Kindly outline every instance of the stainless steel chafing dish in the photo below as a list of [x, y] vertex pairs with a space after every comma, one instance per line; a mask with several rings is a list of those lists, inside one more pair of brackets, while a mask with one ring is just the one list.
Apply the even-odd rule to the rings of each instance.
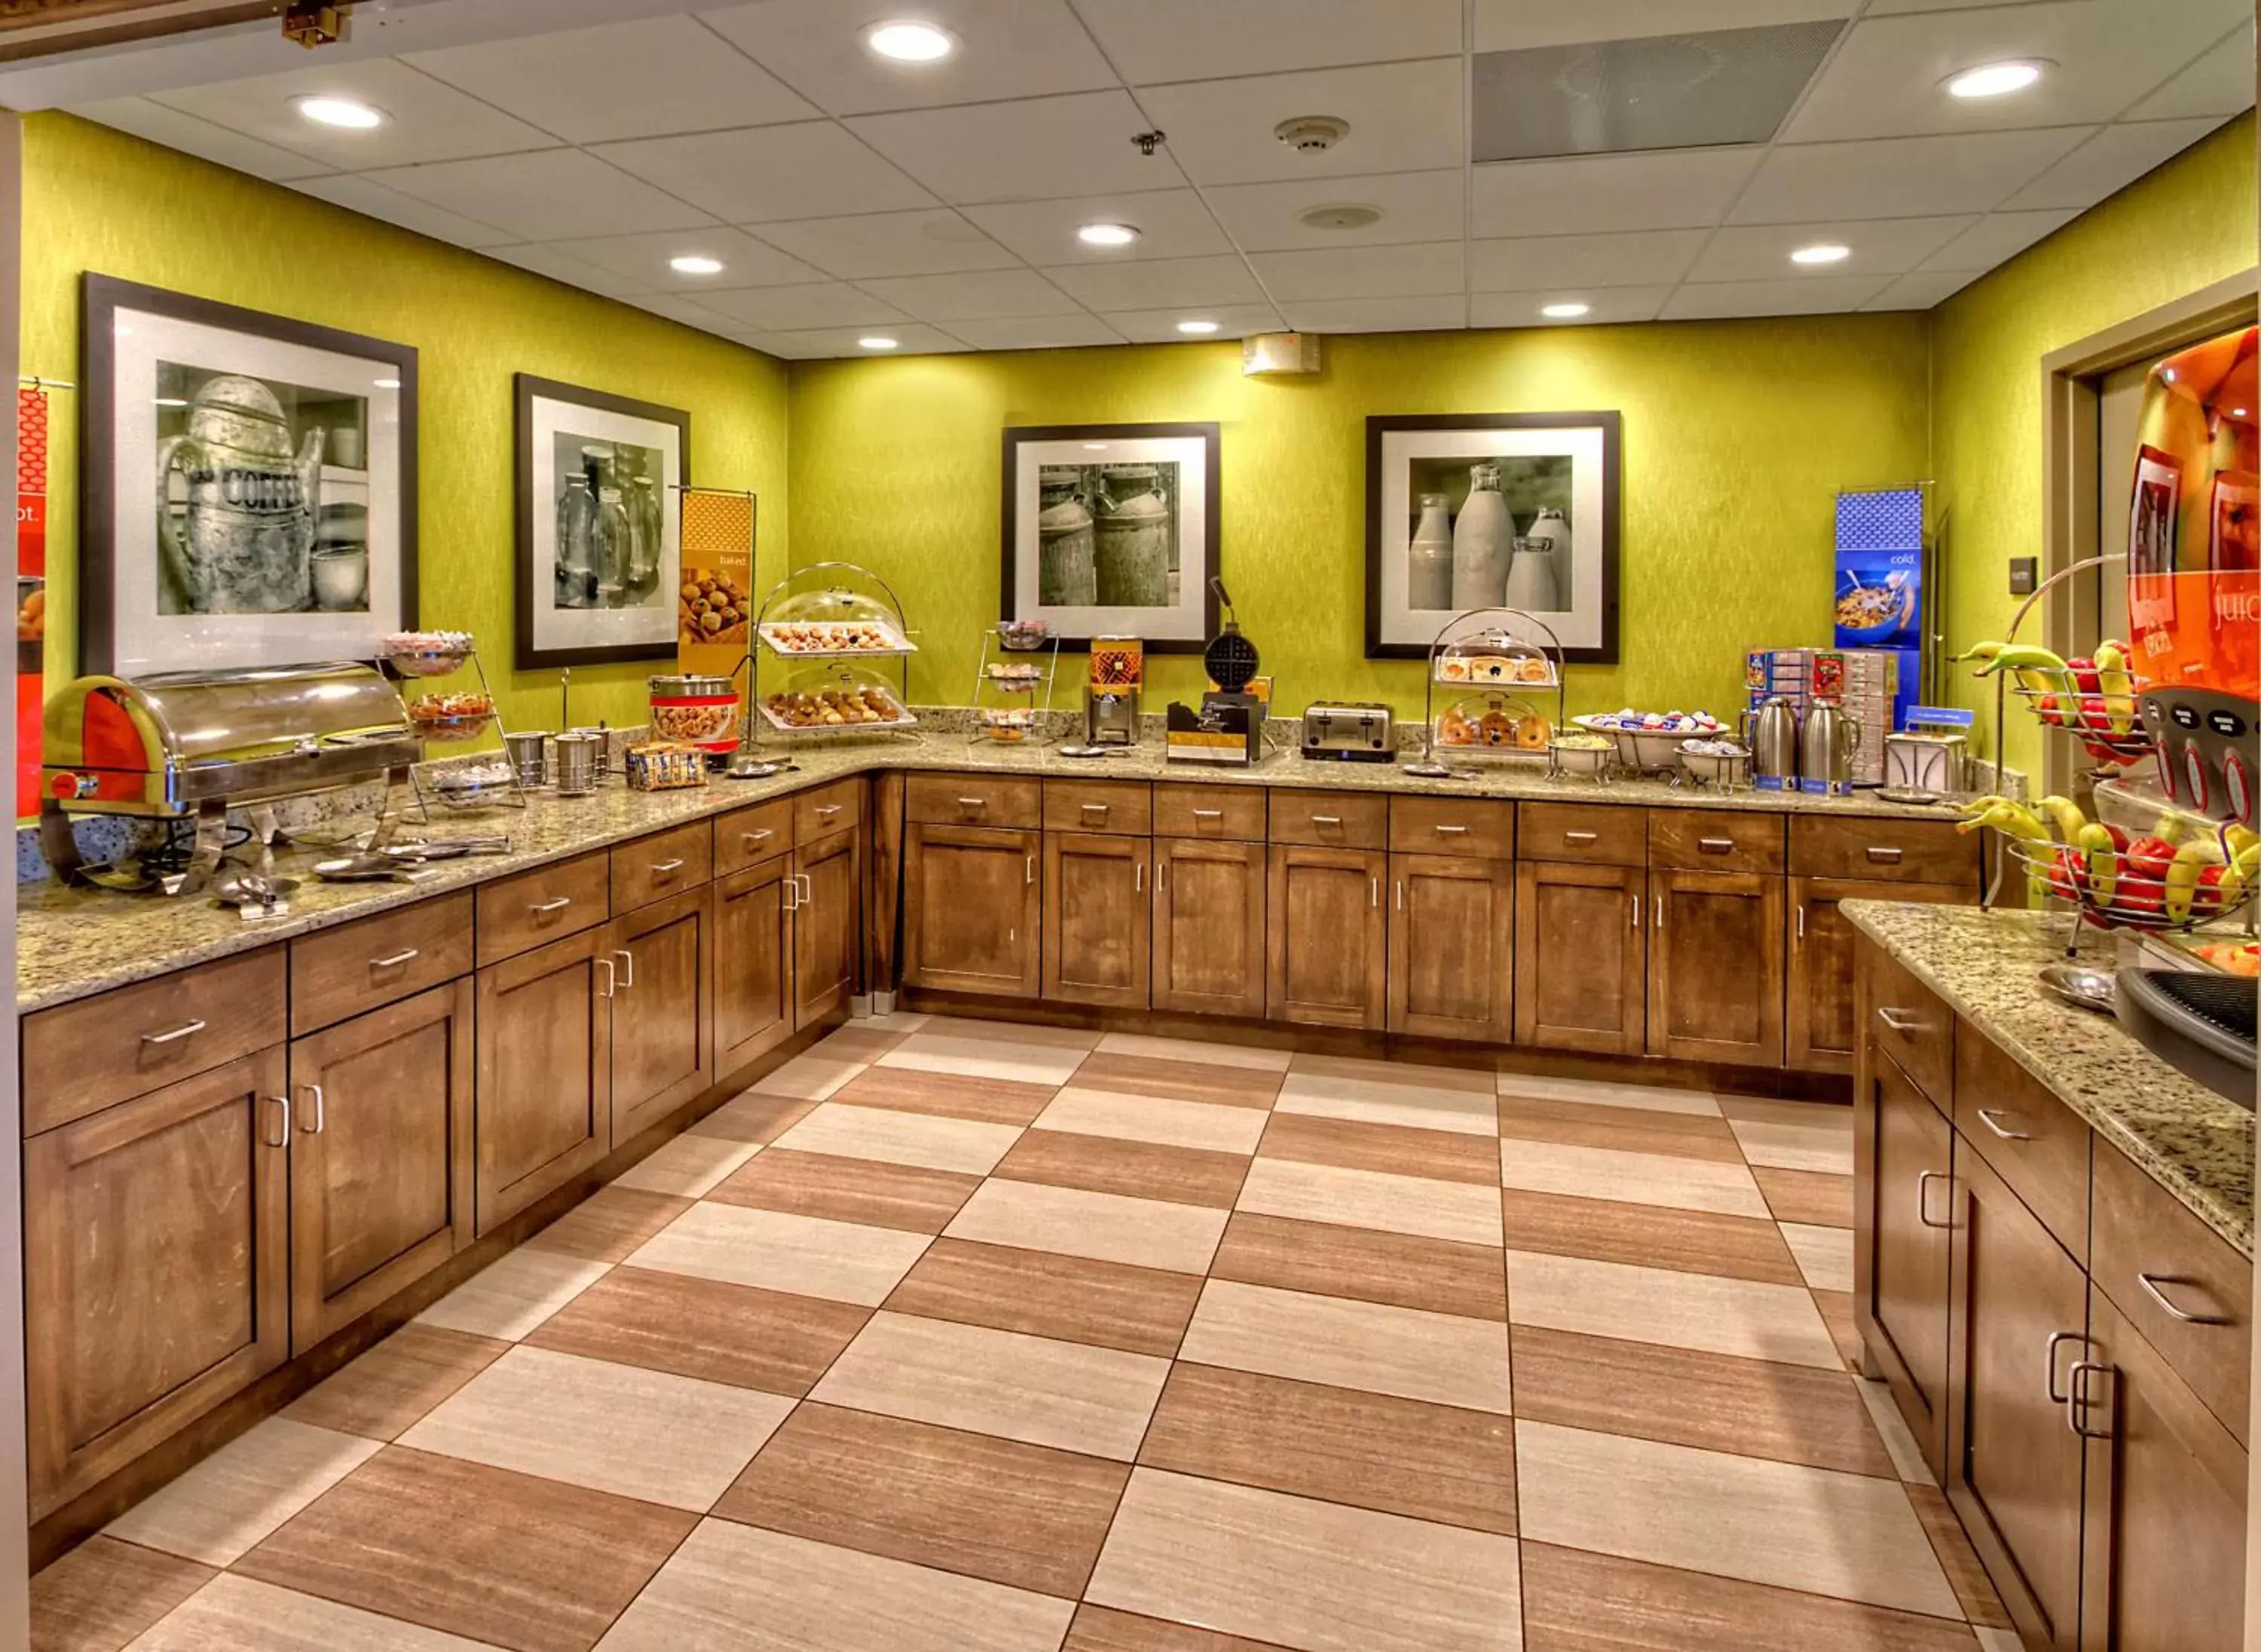
[[73, 681], [47, 703], [45, 717], [41, 846], [57, 875], [69, 880], [83, 872], [68, 823], [71, 815], [107, 814], [197, 822], [197, 845], [180, 889], [201, 888], [218, 857], [227, 808], [323, 791], [373, 779], [402, 780], [420, 754], [397, 693], [380, 672], [369, 664], [347, 662], [152, 675], [134, 679], [95, 675]]

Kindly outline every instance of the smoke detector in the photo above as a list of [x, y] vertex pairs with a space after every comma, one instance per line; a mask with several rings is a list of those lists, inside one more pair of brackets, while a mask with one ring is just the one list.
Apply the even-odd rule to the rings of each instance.
[[1290, 119], [1281, 123], [1274, 129], [1275, 136], [1284, 144], [1300, 153], [1318, 154], [1331, 149], [1346, 136], [1350, 129], [1347, 121], [1331, 116], [1314, 115]]
[[1367, 204], [1342, 203], [1314, 206], [1297, 214], [1297, 221], [1308, 228], [1324, 231], [1353, 231], [1369, 227], [1380, 221], [1383, 215], [1382, 209]]

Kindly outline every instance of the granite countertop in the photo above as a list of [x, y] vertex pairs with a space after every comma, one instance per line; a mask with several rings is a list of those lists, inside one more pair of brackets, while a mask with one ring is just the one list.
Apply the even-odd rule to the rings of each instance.
[[[249, 923], [205, 897], [178, 899], [35, 883], [19, 887], [17, 930], [18, 1011], [28, 1012], [319, 929], [843, 777], [883, 769], [967, 771], [1060, 778], [1144, 779], [1509, 799], [1542, 799], [1654, 807], [1696, 807], [1863, 817], [1946, 818], [1941, 808], [1888, 804], [1870, 795], [1834, 798], [1748, 791], [1723, 794], [1646, 779], [1593, 780], [1550, 777], [1537, 766], [1468, 764], [1469, 778], [1420, 779], [1397, 765], [1308, 761], [1279, 752], [1253, 768], [1216, 769], [1166, 762], [1158, 742], [1095, 760], [1065, 758], [1052, 746], [969, 743], [963, 735], [918, 733], [879, 741], [806, 741], [784, 753], [798, 768], [761, 781], [714, 780], [704, 788], [643, 794], [613, 784], [587, 797], [564, 800], [537, 793], [524, 812], [503, 808], [402, 824], [403, 837], [505, 833], [513, 840], [510, 853], [435, 863], [423, 880], [412, 884], [324, 883], [312, 875], [311, 863], [340, 851], [299, 848], [277, 851], [277, 873], [301, 879], [287, 917]], [[366, 821], [341, 821], [325, 830], [339, 836]]]
[[[1846, 902], [1841, 909], [1851, 923], [1875, 940], [2247, 1258], [2252, 1258], [2256, 1124], [2254, 1114], [2186, 1076], [2140, 1045], [2115, 1020], [2062, 1004], [2037, 985], [2036, 973], [2046, 964], [2064, 960], [2065, 920], [2024, 912], [1863, 901]], [[2111, 937], [2086, 931], [2078, 961], [2107, 970], [2120, 966], [2119, 945]]]

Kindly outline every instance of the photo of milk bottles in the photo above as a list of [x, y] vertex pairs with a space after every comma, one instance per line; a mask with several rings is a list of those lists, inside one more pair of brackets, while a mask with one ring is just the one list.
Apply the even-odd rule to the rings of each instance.
[[1408, 495], [1416, 503], [1406, 542], [1407, 606], [1412, 611], [1440, 613], [1505, 605], [1534, 613], [1560, 613], [1572, 589], [1572, 521], [1574, 458], [1565, 454], [1485, 457], [1417, 457], [1410, 462]]

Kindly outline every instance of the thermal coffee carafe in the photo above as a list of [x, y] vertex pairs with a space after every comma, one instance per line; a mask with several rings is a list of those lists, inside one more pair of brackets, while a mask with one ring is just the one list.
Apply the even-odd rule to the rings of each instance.
[[1852, 759], [1860, 740], [1860, 726], [1847, 716], [1840, 700], [1818, 697], [1806, 713], [1798, 742], [1799, 789], [1812, 794], [1847, 794], [1852, 790]]
[[1794, 790], [1798, 786], [1800, 732], [1798, 711], [1787, 696], [1778, 694], [1769, 697], [1756, 711], [1745, 714], [1746, 742], [1751, 748], [1754, 786], [1765, 790]]

